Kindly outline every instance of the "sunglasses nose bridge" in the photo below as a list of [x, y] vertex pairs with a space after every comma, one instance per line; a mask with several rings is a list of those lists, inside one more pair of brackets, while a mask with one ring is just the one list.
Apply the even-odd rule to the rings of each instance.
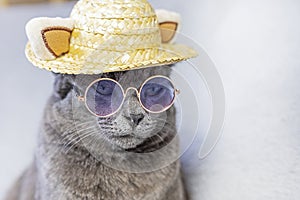
[[130, 90], [134, 90], [137, 95], [138, 96], [139, 96], [139, 92], [136, 88], [132, 87], [128, 87], [125, 92], [125, 97]]

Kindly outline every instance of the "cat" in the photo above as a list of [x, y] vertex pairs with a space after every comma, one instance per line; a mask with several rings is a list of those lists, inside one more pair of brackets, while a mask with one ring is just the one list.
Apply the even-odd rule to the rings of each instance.
[[[74, 75], [56, 74], [53, 93], [47, 102], [38, 137], [38, 142], [33, 163], [19, 179], [8, 194], [6, 200], [15, 200], [19, 199], [26, 200], [66, 200], [70, 199], [103, 200], [188, 200], [181, 174], [180, 162], [177, 158], [179, 151], [178, 137], [176, 133], [175, 120], [175, 110], [174, 106], [164, 112], [157, 114], [150, 114], [142, 107], [134, 89], [127, 92], [123, 105], [118, 113], [106, 118], [101, 118], [91, 114], [86, 108], [84, 102], [80, 101], [78, 96], [83, 95], [87, 86], [93, 81], [99, 78], [110, 78], [119, 82], [123, 88], [133, 87], [139, 88], [146, 79], [154, 75], [170, 76], [171, 71], [170, 66], [160, 66], [128, 71], [105, 73], [97, 75]], [[128, 136], [129, 131], [135, 133]]]

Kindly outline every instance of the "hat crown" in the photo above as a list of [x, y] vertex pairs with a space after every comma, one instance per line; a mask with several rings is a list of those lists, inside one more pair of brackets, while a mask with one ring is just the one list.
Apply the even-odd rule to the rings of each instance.
[[75, 21], [75, 28], [76, 28], [90, 32], [104, 34], [110, 33], [117, 34], [125, 34], [129, 31], [131, 35], [133, 31], [139, 29], [158, 29], [158, 23], [155, 11], [149, 3], [145, 0], [80, 0], [74, 7], [72, 11], [71, 16]]
[[151, 5], [145, 0], [79, 0], [73, 9], [73, 13], [79, 12], [87, 16], [101, 19], [105, 18], [109, 19], [124, 18], [139, 18], [153, 16], [155, 15], [155, 12]]
[[151, 5], [145, 0], [80, 0], [74, 7], [71, 14], [71, 17], [74, 21], [74, 28], [71, 41], [71, 48], [75, 46], [88, 46], [88, 47], [100, 50], [125, 51], [137, 49], [157, 47], [161, 45], [161, 40], [157, 17], [155, 12]]

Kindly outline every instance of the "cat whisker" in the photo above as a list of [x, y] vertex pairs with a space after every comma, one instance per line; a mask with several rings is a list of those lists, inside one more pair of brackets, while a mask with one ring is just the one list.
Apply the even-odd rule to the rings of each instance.
[[90, 127], [79, 129], [81, 130], [75, 130], [71, 132], [67, 131], [69, 132], [63, 134], [64, 139], [68, 139], [69, 140], [73, 138], [73, 137], [78, 135], [83, 132], [90, 130], [88, 129], [93, 129], [94, 127], [92, 126], [88, 126]]
[[81, 135], [78, 134], [75, 138], [73, 138], [65, 144], [64, 145], [65, 148], [74, 142], [76, 143], [76, 142], [87, 135], [89, 135], [91, 133], [95, 133], [95, 131], [90, 131], [88, 132], [87, 132]]
[[85, 135], [93, 131], [89, 131], [87, 132], [82, 134], [78, 134], [76, 131], [75, 133], [71, 135], [73, 137], [67, 138], [64, 139], [70, 139], [66, 142], [69, 142], [67, 144], [68, 146], [70, 142], [71, 143], [80, 137]]
[[66, 154], [77, 144], [84, 139], [94, 134], [96, 132], [92, 131], [94, 132], [91, 132], [87, 134], [82, 137], [79, 138], [79, 140], [72, 144], [68, 150], [67, 149]]
[[78, 127], [91, 123], [92, 124], [97, 123], [93, 120], [88, 120], [90, 121], [79, 122], [81, 123], [75, 123], [75, 126]]
[[175, 126], [176, 124], [172, 122], [173, 123], [171, 123], [164, 118], [155, 118], [155, 120], [159, 122], [163, 122], [167, 125], [170, 125]]
[[72, 133], [67, 134], [69, 135], [65, 135], [62, 139], [64, 146], [69, 145], [68, 143], [74, 141], [72, 140], [76, 140], [76, 138], [80, 135], [75, 131]]
[[176, 125], [174, 123], [170, 124], [171, 123], [165, 123], [161, 130], [175, 131], [176, 133]]
[[157, 140], [156, 140], [152, 137], [151, 137], [148, 139], [152, 142], [147, 143], [147, 145], [145, 145], [140, 149], [144, 151], [145, 150], [149, 150], [147, 151], [151, 150], [151, 147], [153, 150], [153, 146], [157, 145]]
[[162, 142], [164, 142], [164, 138], [161, 138], [163, 137], [158, 134], [154, 135], [159, 138]]

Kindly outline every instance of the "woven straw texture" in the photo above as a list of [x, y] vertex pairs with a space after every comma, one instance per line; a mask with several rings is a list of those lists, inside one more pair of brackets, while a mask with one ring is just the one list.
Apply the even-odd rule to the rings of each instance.
[[71, 14], [71, 18], [75, 21], [75, 27], [72, 33], [70, 41], [70, 51], [66, 54], [54, 60], [46, 61], [38, 59], [34, 54], [29, 43], [26, 48], [26, 54], [28, 58], [34, 65], [44, 69], [58, 73], [75, 74], [97, 74], [105, 72], [120, 71], [153, 66], [164, 65], [174, 63], [196, 56], [195, 51], [183, 45], [173, 44], [162, 44], [158, 22], [155, 12], [151, 6], [147, 1], [143, 0], [80, 0], [74, 7]]

